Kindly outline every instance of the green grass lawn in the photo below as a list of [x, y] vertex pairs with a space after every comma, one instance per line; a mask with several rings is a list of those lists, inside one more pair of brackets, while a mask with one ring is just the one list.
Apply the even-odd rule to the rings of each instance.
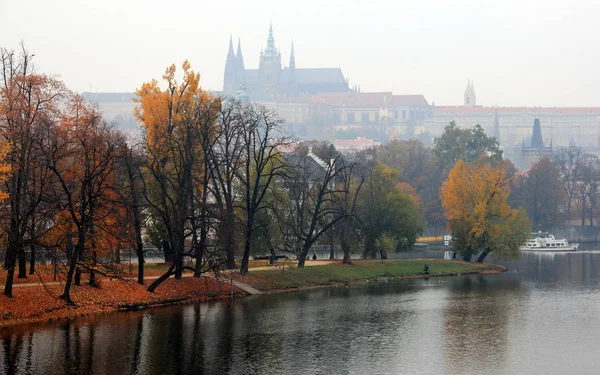
[[469, 263], [460, 261], [439, 260], [429, 259], [418, 259], [416, 260], [394, 260], [380, 261], [358, 260], [349, 265], [339, 263], [320, 266], [312, 266], [301, 269], [294, 267], [287, 269], [280, 269], [253, 271], [246, 277], [235, 275], [236, 279], [249, 284], [260, 290], [272, 290], [294, 288], [308, 286], [329, 285], [341, 283], [351, 283], [397, 277], [424, 276], [423, 267], [426, 262], [429, 266], [429, 275], [433, 276], [438, 275], [456, 274], [489, 271], [500, 271], [504, 268], [490, 264]]

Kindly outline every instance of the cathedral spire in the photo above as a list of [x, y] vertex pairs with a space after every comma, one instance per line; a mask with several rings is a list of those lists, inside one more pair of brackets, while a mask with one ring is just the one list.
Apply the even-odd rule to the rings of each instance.
[[276, 57], [277, 55], [277, 51], [275, 47], [275, 45], [273, 33], [272, 23], [270, 23], [269, 31], [269, 35], [267, 41], [267, 46], [264, 51], [264, 56], [269, 57]]
[[541, 131], [540, 120], [535, 118], [534, 123], [533, 132], [531, 142], [531, 147], [534, 148], [539, 149], [543, 149], [544, 145]]
[[468, 82], [464, 95], [464, 106], [467, 107], [472, 107], [476, 106], [476, 97], [474, 89], [473, 83], [469, 78]]
[[224, 93], [229, 94], [235, 92], [238, 73], [238, 66], [237, 68], [238, 61], [234, 53], [233, 46], [232, 37], [230, 34], [229, 48], [227, 56], [225, 65], [224, 78], [223, 89]]
[[238, 40], [236, 56], [238, 63], [238, 68], [242, 70], [244, 70], [245, 69], [243, 57], [241, 47], [241, 42], [239, 37]]
[[292, 39], [291, 46], [290, 64], [290, 67], [291, 69], [295, 69], [295, 61], [294, 48], [294, 44]]
[[228, 52], [227, 59], [234, 58], [235, 58], [235, 56], [233, 48], [232, 35], [230, 34], [229, 48]]

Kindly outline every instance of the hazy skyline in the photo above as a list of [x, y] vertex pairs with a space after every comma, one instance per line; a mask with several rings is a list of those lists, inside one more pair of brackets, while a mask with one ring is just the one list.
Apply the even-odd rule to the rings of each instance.
[[352, 86], [358, 83], [363, 91], [391, 91], [397, 94], [423, 94], [431, 105], [460, 105], [468, 78], [474, 81], [478, 104], [516, 106], [600, 106], [598, 83], [600, 79], [600, 33], [595, 29], [600, 3], [592, 0], [560, 1], [507, 0], [500, 2], [465, 0], [451, 2], [439, 0], [422, 1], [304, 1], [296, 4], [277, 1], [257, 1], [199, 2], [179, 0], [168, 2], [149, 0], [83, 2], [74, 0], [11, 2], [4, 0], [0, 2], [0, 46], [16, 49], [22, 39], [30, 53], [36, 53], [34, 61], [40, 72], [60, 75], [69, 88], [77, 91], [132, 92], [144, 82], [160, 77], [167, 65], [189, 59], [193, 68], [202, 74], [201, 83], [204, 89], [221, 90], [229, 37], [241, 39], [246, 68], [257, 68], [260, 51], [265, 46], [270, 20], [273, 24], [276, 45], [286, 66], [289, 61], [290, 44], [293, 38], [297, 67], [340, 67]]

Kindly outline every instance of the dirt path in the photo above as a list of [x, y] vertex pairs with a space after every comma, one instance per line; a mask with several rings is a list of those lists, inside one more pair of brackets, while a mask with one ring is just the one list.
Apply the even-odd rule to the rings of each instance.
[[[268, 270], [275, 270], [290, 267], [295, 267], [298, 261], [294, 260], [295, 261], [280, 262], [276, 265], [258, 266], [249, 268], [249, 271]], [[16, 283], [13, 284], [13, 288], [35, 287], [43, 284], [47, 286], [59, 285], [63, 285], [65, 282], [57, 281], [42, 282], [36, 281], [38, 282]], [[311, 260], [306, 261], [305, 266], [320, 266], [339, 262], [339, 260]], [[159, 275], [155, 275], [151, 276], [145, 276], [143, 280], [155, 280], [159, 278]], [[192, 277], [194, 273], [184, 273], [182, 277]], [[226, 270], [221, 272], [222, 274], [226, 274], [235, 270]], [[134, 281], [138, 278], [129, 278], [129, 281]], [[0, 289], [4, 289], [4, 284], [0, 284]], [[220, 278], [225, 280], [226, 278]], [[118, 280], [117, 278], [112, 280]]]

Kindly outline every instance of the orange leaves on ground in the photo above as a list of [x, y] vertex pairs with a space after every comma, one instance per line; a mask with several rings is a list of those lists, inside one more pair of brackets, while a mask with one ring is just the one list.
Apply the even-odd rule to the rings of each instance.
[[[86, 285], [72, 289], [72, 298], [77, 306], [66, 306], [63, 300], [57, 298], [62, 292], [63, 285], [57, 284], [40, 285], [15, 288], [13, 299], [0, 296], [0, 326], [34, 322], [39, 322], [70, 317], [111, 312], [117, 311], [122, 305], [144, 305], [179, 298], [186, 298], [197, 301], [219, 298], [229, 298], [231, 294], [231, 286], [208, 277], [198, 278], [187, 277], [181, 280], [169, 279], [153, 293], [146, 291], [145, 287], [137, 284], [132, 281], [125, 281], [102, 279], [97, 287]], [[235, 294], [240, 295], [240, 291], [235, 288]]]

